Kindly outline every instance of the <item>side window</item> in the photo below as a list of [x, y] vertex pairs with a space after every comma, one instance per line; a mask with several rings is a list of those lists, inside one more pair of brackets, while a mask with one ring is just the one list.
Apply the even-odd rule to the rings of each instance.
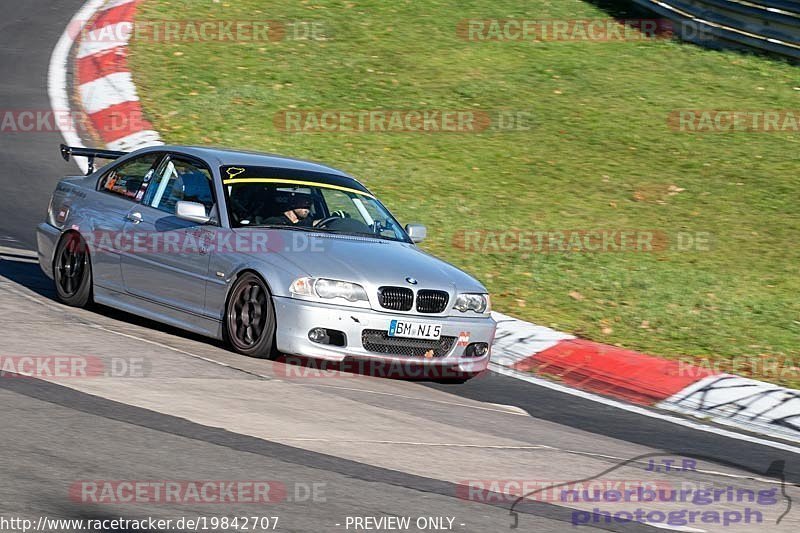
[[171, 214], [176, 212], [177, 201], [188, 201], [200, 203], [205, 206], [207, 215], [211, 217], [214, 204], [212, 189], [212, 176], [206, 168], [178, 158], [170, 158], [161, 164], [156, 176], [151, 180], [144, 197], [143, 203], [147, 205]]
[[109, 171], [101, 178], [98, 189], [107, 192], [128, 198], [135, 201], [141, 198], [140, 190], [145, 186], [145, 178], [160, 154], [156, 153], [149, 153], [127, 161]]

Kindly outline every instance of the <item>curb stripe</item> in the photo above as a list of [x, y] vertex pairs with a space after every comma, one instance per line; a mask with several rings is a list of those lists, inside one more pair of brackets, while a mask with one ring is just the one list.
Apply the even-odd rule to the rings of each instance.
[[81, 85], [78, 89], [83, 106], [87, 114], [91, 115], [96, 113], [111, 106], [125, 102], [138, 100], [136, 89], [132, 81], [131, 73], [127, 71], [113, 73], [88, 83]]
[[712, 374], [708, 370], [678, 361], [662, 359], [608, 345], [581, 339], [574, 339], [560, 342], [553, 347], [538, 353], [513, 365], [514, 369], [558, 376], [561, 380], [575, 387], [627, 400], [641, 405], [651, 405], [666, 399], [699, 380]]
[[82, 85], [101, 78], [109, 74], [128, 71], [127, 60], [127, 49], [124, 47], [118, 47], [109, 51], [78, 59], [76, 63], [77, 85]]
[[137, 7], [141, 0], [126, 0], [123, 2], [117, 2], [113, 4], [106, 4], [101, 11], [98, 12], [95, 19], [92, 24], [92, 31], [100, 30], [108, 26], [123, 22], [130, 26], [134, 19]]
[[105, 144], [111, 143], [140, 131], [153, 129], [152, 124], [144, 118], [140, 103], [136, 101], [129, 101], [110, 106], [102, 110], [90, 115], [90, 119]]
[[117, 23], [111, 24], [99, 29], [93, 29], [82, 33], [80, 42], [76, 56], [79, 59], [101, 53], [115, 48], [127, 46], [132, 34], [132, 23], [123, 21]]
[[106, 3], [103, 9], [107, 10], [123, 5], [133, 3], [137, 4], [143, 0], [113, 0]]
[[523, 321], [496, 311], [491, 314], [497, 323], [497, 330], [492, 346], [492, 361], [503, 366], [511, 367], [518, 362], [528, 358], [532, 355], [552, 347], [562, 341], [575, 338], [576, 337], [546, 327]]
[[127, 151], [131, 151], [148, 146], [161, 145], [163, 144], [158, 133], [153, 130], [144, 130], [132, 134], [110, 143], [107, 143], [107, 148], [111, 150]]
[[656, 406], [662, 409], [711, 419], [718, 423], [747, 430], [776, 435], [795, 441], [800, 440], [800, 391], [789, 389], [768, 383], [729, 374], [720, 374], [705, 377], [688, 386]]

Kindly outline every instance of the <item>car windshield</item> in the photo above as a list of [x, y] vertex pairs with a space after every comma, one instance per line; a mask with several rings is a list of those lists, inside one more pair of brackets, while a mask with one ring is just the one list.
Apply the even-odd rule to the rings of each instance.
[[406, 242], [411, 242], [404, 230], [384, 206], [369, 192], [342, 177], [308, 172], [279, 172], [273, 169], [254, 167], [226, 167], [221, 169], [231, 223], [232, 227], [283, 227], [290, 229], [357, 235]]

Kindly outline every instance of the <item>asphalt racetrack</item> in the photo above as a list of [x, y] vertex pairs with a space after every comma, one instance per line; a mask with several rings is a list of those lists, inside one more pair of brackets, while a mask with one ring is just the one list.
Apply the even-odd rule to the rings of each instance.
[[[76, 310], [56, 303], [51, 285], [27, 250], [35, 250], [34, 227], [43, 217], [56, 180], [78, 169], [58, 156], [59, 131], [1, 135], [0, 149], [0, 315], [5, 355], [92, 356], [104, 361], [142, 359], [146, 371], [121, 378], [44, 380], [0, 377], [0, 445], [4, 458], [0, 471], [0, 517], [27, 519], [166, 519], [250, 516], [278, 517], [277, 531], [366, 531], [367, 518], [410, 517], [411, 530], [498, 531], [509, 529], [516, 519], [520, 531], [552, 532], [573, 530], [576, 520], [585, 528], [616, 531], [663, 531], [643, 523], [589, 519], [581, 511], [602, 505], [545, 498], [518, 503], [498, 493], [511, 480], [531, 480], [543, 486], [595, 477], [766, 490], [781, 488], [775, 473], [784, 472], [787, 495], [797, 495], [800, 465], [795, 452], [669, 422], [493, 373], [459, 386], [372, 378], [299, 379], [285, 365], [238, 356], [215, 342], [108, 309]], [[19, 110], [48, 110], [47, 75], [52, 50], [81, 0], [30, 0], [8, 8], [0, 24], [0, 108]], [[173, 480], [185, 484], [210, 480], [270, 480], [275, 501], [210, 503], [183, 499], [127, 502], [117, 496], [98, 502], [85, 489], [87, 480], [118, 486], [121, 481]], [[695, 531], [798, 531], [800, 520], [795, 510], [781, 518], [787, 499], [779, 497], [776, 504], [763, 504], [763, 523], [694, 524]], [[655, 472], [647, 469], [648, 459], [660, 456], [696, 460], [697, 469]], [[486, 480], [484, 491], [464, 492], [464, 482]], [[733, 512], [742, 502], [720, 502], [717, 507]], [[664, 507], [678, 511], [696, 504], [667, 503]], [[23, 530], [3, 524], [2, 531]], [[72, 525], [51, 531], [78, 530]], [[632, 503], [631, 508], [659, 505]], [[616, 476], [603, 472], [620, 468]]]

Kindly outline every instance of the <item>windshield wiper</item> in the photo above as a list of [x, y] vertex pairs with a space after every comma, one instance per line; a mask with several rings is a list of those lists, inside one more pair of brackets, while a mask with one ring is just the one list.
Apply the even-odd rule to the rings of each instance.
[[405, 240], [389, 237], [373, 233], [364, 233], [348, 232], [325, 228], [292, 225], [272, 224], [261, 224], [259, 225], [247, 225], [241, 226], [237, 229], [255, 228], [264, 229], [283, 229], [308, 232], [327, 233], [339, 235], [345, 235], [368, 238], [372, 238], [394, 242], [407, 242]]
[[407, 242], [402, 240], [381, 235], [373, 233], [368, 233], [348, 232], [330, 229], [325, 231], [335, 234], [342, 235], [348, 235], [352, 236], [361, 237], [374, 238], [382, 240], [386, 240], [394, 242]]

